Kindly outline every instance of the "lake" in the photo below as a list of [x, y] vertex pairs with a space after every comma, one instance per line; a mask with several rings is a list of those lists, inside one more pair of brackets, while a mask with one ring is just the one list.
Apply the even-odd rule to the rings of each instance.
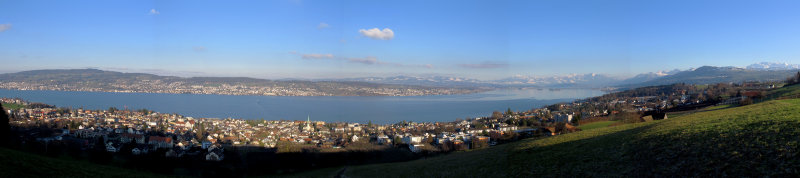
[[281, 120], [305, 120], [309, 116], [314, 120], [330, 122], [353, 122], [366, 123], [370, 120], [374, 123], [385, 124], [403, 121], [429, 122], [444, 121], [453, 121], [459, 118], [471, 118], [491, 115], [492, 111], [504, 111], [510, 108], [518, 112], [560, 102], [568, 102], [577, 99], [602, 95], [603, 91], [591, 89], [562, 89], [558, 90], [540, 89], [502, 89], [480, 93], [461, 95], [417, 96], [250, 96], [138, 93], [83, 92], [71, 91], [42, 91], [0, 90], [0, 97], [14, 98], [18, 97], [33, 102], [40, 102], [63, 107], [91, 109], [107, 109], [111, 107], [135, 109], [147, 109], [163, 113], [177, 113], [188, 117], [203, 118], [227, 118]]

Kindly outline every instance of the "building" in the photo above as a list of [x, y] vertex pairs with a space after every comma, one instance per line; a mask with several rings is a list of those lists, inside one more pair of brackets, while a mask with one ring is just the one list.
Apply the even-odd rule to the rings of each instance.
[[421, 142], [422, 141], [422, 137], [418, 136], [407, 136], [402, 139], [402, 140], [404, 144], [417, 144]]
[[150, 136], [148, 140], [148, 144], [152, 145], [155, 148], [169, 148], [173, 147], [173, 143], [172, 138], [166, 137], [154, 136]]

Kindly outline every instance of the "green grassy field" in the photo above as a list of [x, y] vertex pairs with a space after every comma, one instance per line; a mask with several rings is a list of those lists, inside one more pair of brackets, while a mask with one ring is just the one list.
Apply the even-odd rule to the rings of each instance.
[[327, 177], [341, 172], [348, 177], [502, 177], [511, 176], [517, 177], [610, 176], [640, 177], [663, 176], [788, 176], [800, 174], [800, 160], [798, 156], [800, 149], [800, 99], [771, 101], [746, 106], [694, 113], [663, 120], [601, 128], [539, 139], [530, 139], [481, 150], [466, 152], [407, 162], [347, 167], [346, 169], [329, 169], [298, 174], [292, 176], [307, 177]]
[[698, 110], [699, 111], [710, 111], [714, 110], [725, 109], [731, 107], [735, 107], [735, 106], [728, 104], [724, 105], [713, 106], [709, 107]]
[[159, 177], [158, 175], [121, 168], [95, 164], [87, 162], [72, 160], [66, 160], [37, 155], [4, 148], [0, 148], [0, 173], [0, 177]]
[[800, 84], [796, 84], [796, 85], [787, 86], [773, 90], [767, 93], [768, 97], [769, 95], [786, 96], [791, 96], [800, 94]]
[[24, 105], [19, 104], [7, 103], [1, 103], [2, 107], [7, 110], [10, 109], [16, 110], [17, 109], [24, 108]]
[[585, 130], [589, 130], [599, 128], [607, 127], [612, 124], [619, 122], [617, 121], [601, 121], [599, 122], [594, 122], [580, 125], [580, 126], [577, 127], [585, 131]]

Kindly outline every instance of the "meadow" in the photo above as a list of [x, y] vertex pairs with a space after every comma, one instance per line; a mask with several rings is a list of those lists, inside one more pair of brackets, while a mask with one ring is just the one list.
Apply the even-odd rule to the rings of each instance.
[[651, 122], [628, 124], [611, 127], [605, 127], [539, 139], [530, 139], [489, 148], [406, 162], [357, 166], [342, 168], [321, 170], [292, 175], [300, 177], [325, 177], [340, 174], [352, 177], [493, 177], [516, 176], [532, 177], [595, 176], [717, 176], [729, 175], [746, 176], [784, 176], [797, 175], [800, 168], [798, 156], [800, 136], [800, 99], [776, 100], [752, 105], [699, 112]]

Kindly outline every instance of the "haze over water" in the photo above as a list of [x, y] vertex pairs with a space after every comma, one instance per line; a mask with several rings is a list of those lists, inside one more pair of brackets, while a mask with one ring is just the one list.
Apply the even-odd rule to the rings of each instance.
[[65, 107], [92, 109], [107, 109], [111, 107], [135, 109], [147, 109], [163, 113], [177, 113], [188, 117], [203, 118], [220, 118], [285, 120], [305, 120], [308, 115], [313, 120], [332, 122], [353, 122], [366, 123], [370, 121], [381, 124], [394, 123], [402, 121], [428, 122], [445, 121], [453, 121], [459, 118], [489, 116], [493, 110], [503, 111], [509, 108], [518, 111], [526, 110], [560, 102], [567, 102], [577, 99], [602, 95], [604, 91], [589, 89], [563, 89], [559, 90], [537, 89], [501, 89], [487, 92], [463, 95], [427, 96], [329, 96], [300, 97], [296, 96], [244, 96], [141, 93], [76, 92], [72, 91], [36, 91], [0, 90], [0, 97], [18, 97], [33, 102], [40, 102]]

